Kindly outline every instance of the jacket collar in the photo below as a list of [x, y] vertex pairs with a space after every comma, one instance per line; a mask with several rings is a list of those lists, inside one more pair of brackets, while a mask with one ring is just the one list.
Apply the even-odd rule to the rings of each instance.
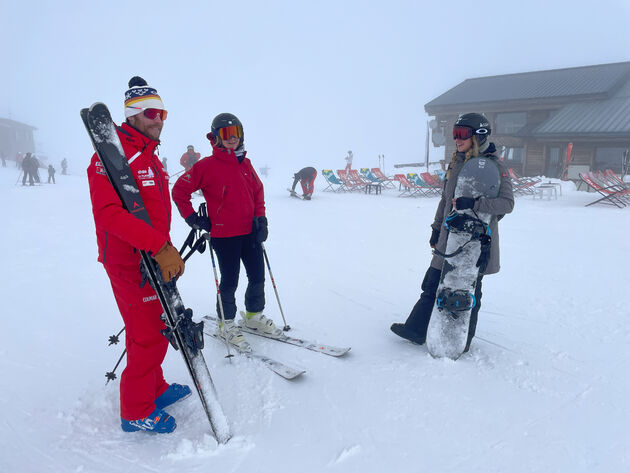
[[119, 129], [122, 142], [142, 152], [147, 151], [153, 154], [160, 143], [160, 141], [156, 141], [151, 139], [130, 125], [126, 121], [117, 129]]

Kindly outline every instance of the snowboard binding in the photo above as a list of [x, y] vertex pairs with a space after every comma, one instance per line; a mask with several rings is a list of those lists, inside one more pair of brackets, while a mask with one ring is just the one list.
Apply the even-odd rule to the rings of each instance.
[[452, 291], [446, 288], [437, 296], [436, 302], [438, 309], [448, 311], [455, 320], [461, 315], [457, 312], [462, 312], [470, 310], [476, 305], [476, 300], [473, 294], [470, 292], [462, 290], [458, 290]]

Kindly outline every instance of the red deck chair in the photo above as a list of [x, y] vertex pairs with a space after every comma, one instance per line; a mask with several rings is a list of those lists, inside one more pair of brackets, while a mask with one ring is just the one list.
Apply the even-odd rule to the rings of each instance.
[[397, 188], [395, 182], [394, 184], [395, 179], [393, 178], [388, 177], [379, 169], [381, 168], [371, 168], [371, 171], [374, 176], [379, 179], [384, 188], [393, 189]]
[[608, 186], [598, 180], [596, 176], [589, 172], [590, 173], [581, 173], [579, 174], [582, 181], [585, 182], [588, 187], [599, 193], [602, 197], [586, 205], [587, 206], [593, 205], [598, 203], [614, 205], [619, 208], [625, 207], [628, 203], [626, 197], [630, 190], [622, 190], [617, 187], [619, 186]]
[[349, 176], [346, 170], [337, 170], [337, 174], [343, 183], [346, 188], [350, 191], [365, 191], [365, 184], [359, 184], [353, 181]]
[[441, 195], [443, 186], [443, 182], [437, 175], [433, 175], [427, 172], [419, 174], [422, 178], [433, 190], [435, 194]]
[[399, 190], [402, 190], [398, 197], [415, 197], [423, 195], [421, 188], [412, 182], [403, 174], [396, 174], [393, 179], [399, 182]]

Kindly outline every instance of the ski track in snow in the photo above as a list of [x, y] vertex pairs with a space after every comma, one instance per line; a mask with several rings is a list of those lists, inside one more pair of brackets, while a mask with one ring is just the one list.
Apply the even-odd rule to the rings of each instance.
[[[630, 470], [630, 423], [627, 411], [630, 311], [621, 297], [627, 285], [627, 265], [613, 263], [630, 253], [630, 210], [583, 206], [594, 198], [565, 185], [561, 199], [547, 202], [519, 196], [514, 213], [501, 221], [502, 269], [500, 275], [484, 278], [482, 304], [476, 338], [469, 353], [456, 362], [431, 358], [426, 349], [397, 338], [388, 329], [392, 322], [404, 321], [420, 293], [420, 284], [431, 257], [427, 243], [437, 198], [398, 199], [394, 190], [379, 195], [315, 193], [313, 201], [303, 202], [286, 196], [286, 182], [265, 181], [270, 232], [266, 245], [291, 335], [353, 349], [339, 359], [255, 337], [248, 337], [256, 351], [308, 371], [301, 378], [288, 382], [244, 356], [226, 360], [224, 345], [206, 337], [205, 356], [234, 437], [224, 446], [215, 442], [195, 394], [167, 410], [177, 419], [178, 428], [172, 435], [127, 434], [120, 431], [118, 380], [105, 385], [104, 373], [112, 368], [122, 346], [107, 348], [107, 337], [122, 326], [106, 275], [98, 263], [86, 177], [59, 175], [56, 186], [20, 187], [15, 168], [0, 168], [0, 194], [6, 226], [0, 241], [14, 251], [5, 255], [5, 266], [13, 270], [0, 289], [7, 309], [0, 337], [0, 369], [4, 375], [0, 395], [4, 416], [0, 433], [0, 471], [36, 472], [277, 472], [292, 471], [397, 472], [438, 471], [475, 473], [498, 472], [618, 472]], [[213, 312], [215, 292], [208, 253], [191, 257], [179, 287], [186, 304], [199, 316]], [[169, 382], [189, 382], [179, 354], [170, 349], [163, 368]], [[266, 288], [267, 314], [279, 322], [281, 318], [269, 279]], [[174, 211], [172, 241], [182, 242], [189, 229]], [[236, 297], [240, 307], [245, 289], [244, 271]]]

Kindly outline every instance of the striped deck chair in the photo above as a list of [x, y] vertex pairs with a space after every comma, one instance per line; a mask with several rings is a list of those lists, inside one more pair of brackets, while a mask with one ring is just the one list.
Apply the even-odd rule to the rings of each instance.
[[416, 197], [421, 195], [419, 187], [412, 182], [403, 174], [396, 174], [393, 179], [399, 183], [399, 190], [402, 190], [398, 197]]
[[431, 188], [434, 194], [441, 195], [443, 187], [443, 182], [437, 175], [433, 175], [427, 172], [424, 172], [420, 174], [423, 179]]
[[372, 167], [371, 172], [377, 179], [379, 179], [384, 188], [392, 189], [396, 189], [395, 179], [393, 178], [388, 177], [379, 169], [381, 168], [373, 168]]
[[417, 186], [418, 192], [421, 196], [429, 197], [435, 195], [435, 191], [421, 178], [421, 176], [416, 173], [407, 173], [407, 177], [409, 181]]
[[343, 183], [334, 173], [331, 169], [323, 169], [322, 174], [325, 178], [327, 186], [324, 190], [325, 191], [338, 193], [347, 191]]
[[346, 170], [337, 170], [337, 174], [343, 183], [346, 188], [350, 191], [365, 191], [365, 184], [361, 184], [353, 181], [349, 176]]

